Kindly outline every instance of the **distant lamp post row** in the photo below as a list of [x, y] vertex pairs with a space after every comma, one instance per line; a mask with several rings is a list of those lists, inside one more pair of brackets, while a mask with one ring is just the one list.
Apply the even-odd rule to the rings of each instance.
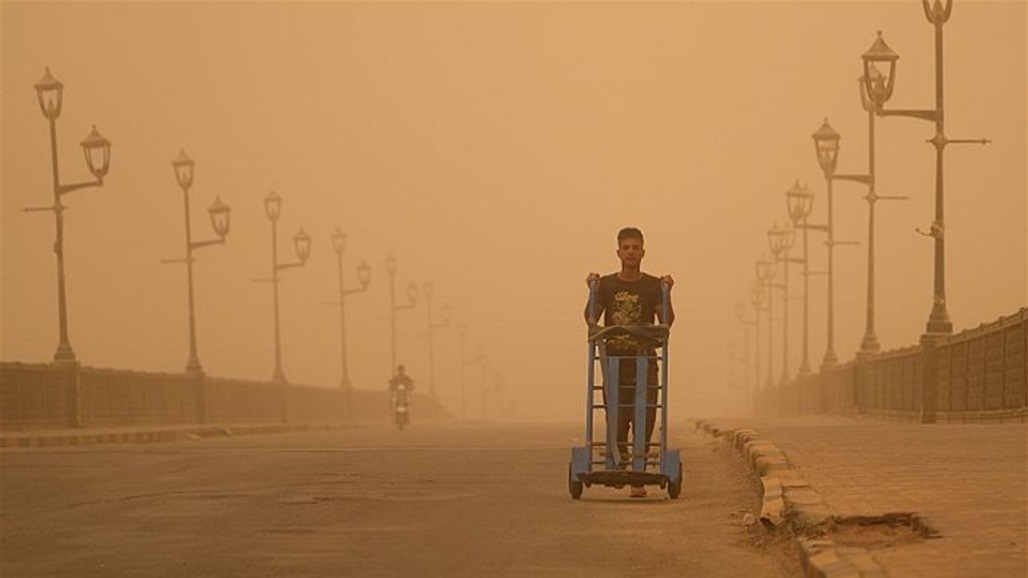
[[63, 84], [54, 78], [47, 66], [43, 78], [35, 84], [39, 105], [43, 115], [49, 121], [54, 201], [53, 206], [28, 208], [24, 211], [51, 211], [55, 214], [56, 228], [56, 240], [54, 246], [57, 263], [59, 342], [54, 357], [54, 363], [76, 363], [76, 358], [68, 336], [68, 329], [64, 261], [64, 207], [62, 197], [71, 192], [88, 187], [101, 186], [109, 168], [111, 143], [98, 132], [95, 126], [81, 143], [88, 169], [95, 179], [94, 181], [64, 184], [60, 182], [57, 145], [56, 122], [61, 113], [63, 101]]
[[434, 284], [430, 281], [424, 283], [423, 291], [426, 301], [429, 354], [429, 376], [430, 394], [434, 399], [436, 396], [435, 381], [434, 377], [435, 373], [434, 362], [434, 330], [449, 326], [451, 311], [447, 304], [443, 304], [440, 309], [440, 323], [434, 323], [432, 313], [432, 299], [434, 295]]
[[273, 287], [273, 309], [275, 356], [275, 366], [273, 371], [272, 380], [278, 383], [286, 384], [286, 378], [282, 369], [281, 356], [280, 321], [278, 284], [280, 280], [279, 272], [286, 269], [304, 266], [310, 255], [311, 245], [311, 237], [301, 228], [293, 238], [295, 252], [299, 261], [280, 264], [278, 256], [277, 225], [281, 212], [281, 199], [275, 191], [271, 191], [264, 199], [264, 203], [266, 214], [271, 224], [272, 241], [271, 262], [272, 278], [265, 280], [271, 282]]
[[396, 341], [396, 313], [402, 310], [413, 309], [416, 305], [419, 293], [419, 290], [416, 284], [412, 282], [407, 286], [407, 293], [408, 303], [403, 305], [396, 305], [395, 284], [395, 280], [397, 269], [397, 261], [394, 255], [390, 253], [386, 259], [386, 270], [390, 277], [390, 309], [391, 345], [390, 368], [390, 375], [393, 375], [397, 370]]
[[195, 376], [203, 376], [203, 370], [197, 354], [197, 344], [195, 318], [193, 270], [193, 251], [206, 246], [223, 244], [230, 227], [230, 208], [217, 197], [208, 209], [211, 224], [218, 238], [213, 240], [193, 241], [191, 230], [189, 191], [193, 184], [195, 164], [181, 149], [179, 156], [172, 163], [177, 183], [183, 192], [185, 225], [185, 243], [186, 255], [184, 259], [172, 259], [162, 260], [166, 263], [185, 263], [187, 270], [189, 348], [189, 356], [186, 366], [186, 373]]
[[[934, 239], [934, 253], [933, 306], [926, 325], [926, 334], [931, 335], [952, 333], [952, 327], [947, 308], [945, 287], [944, 214], [944, 188], [943, 153], [947, 144], [988, 144], [989, 139], [949, 139], [945, 133], [945, 126], [943, 78], [943, 26], [950, 18], [953, 0], [937, 1], [930, 5], [928, 0], [922, 0], [923, 13], [934, 28], [935, 66], [935, 107], [931, 109], [913, 110], [888, 110], [883, 107], [891, 97], [896, 79], [896, 63], [900, 56], [889, 48], [879, 31], [870, 49], [862, 55], [864, 90], [878, 116], [903, 116], [925, 120], [935, 124], [935, 135], [929, 141], [936, 149], [935, 194], [935, 212], [930, 231], [924, 234]], [[887, 68], [887, 73], [883, 73], [879, 66]]]

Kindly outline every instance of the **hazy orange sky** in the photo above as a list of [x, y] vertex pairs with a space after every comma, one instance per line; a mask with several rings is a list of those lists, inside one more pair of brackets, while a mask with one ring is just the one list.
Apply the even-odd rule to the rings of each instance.
[[[811, 2], [1, 2], [2, 40], [2, 198], [0, 202], [0, 359], [45, 363], [58, 344], [53, 216], [20, 209], [53, 203], [48, 133], [33, 87], [48, 66], [65, 87], [58, 133], [62, 182], [88, 179], [78, 144], [94, 125], [113, 142], [111, 170], [104, 186], [68, 195], [65, 234], [70, 339], [79, 360], [89, 366], [182, 372], [188, 355], [185, 267], [159, 261], [183, 256], [182, 199], [170, 165], [182, 146], [197, 163], [192, 196], [194, 237], [212, 237], [205, 209], [217, 195], [234, 209], [228, 243], [196, 252], [195, 278], [200, 361], [211, 375], [267, 380], [273, 369], [271, 288], [251, 280], [270, 274], [270, 228], [261, 200], [271, 189], [281, 194], [280, 255], [291, 258], [290, 236], [302, 225], [314, 239], [309, 265], [284, 272], [281, 287], [283, 366], [292, 383], [333, 386], [339, 382], [339, 340], [335, 259], [329, 237], [337, 225], [348, 234], [347, 275], [352, 287], [360, 259], [373, 265], [371, 290], [348, 299], [350, 376], [359, 389], [383, 388], [389, 373], [387, 253], [396, 254], [398, 295], [410, 281], [435, 284], [434, 306], [447, 302], [468, 330], [468, 354], [481, 342], [490, 382], [499, 375], [522, 418], [581, 419], [586, 349], [581, 313], [587, 272], [616, 270], [614, 235], [621, 226], [639, 226], [646, 235], [646, 271], [675, 275], [676, 324], [672, 350], [673, 412], [709, 413], [730, 404], [728, 342], [743, 336], [731, 308], [753, 280], [753, 262], [767, 250], [766, 228], [787, 219], [784, 192], [799, 178], [816, 194], [813, 222], [825, 220], [825, 187], [810, 138], [826, 116], [842, 135], [839, 172], [867, 171], [867, 121], [856, 90], [861, 58], [879, 30], [900, 57], [892, 109], [934, 106], [933, 33], [917, 1]], [[945, 31], [946, 119], [949, 138], [990, 137], [990, 146], [952, 145], [946, 151], [947, 295], [956, 331], [1009, 314], [1028, 303], [1026, 147], [1026, 2], [956, 1]], [[933, 126], [911, 118], [877, 120], [878, 194], [910, 196], [907, 202], [878, 204], [878, 336], [884, 349], [916, 344], [931, 308], [933, 243], [914, 231], [930, 226], [934, 209]], [[864, 331], [867, 208], [861, 185], [840, 182], [835, 188], [836, 238], [862, 244], [836, 249], [836, 348], [841, 360], [851, 359]], [[397, 357], [427, 390], [427, 315], [423, 302], [398, 314]], [[436, 381], [441, 399], [455, 409], [459, 393], [458, 338], [452, 327], [436, 333]], [[825, 345], [825, 278], [811, 282], [811, 362], [819, 364]], [[799, 361], [799, 301], [791, 304], [791, 368]], [[471, 407], [479, 407], [481, 367], [470, 366]], [[812, 236], [812, 269], [825, 269], [825, 248]]]

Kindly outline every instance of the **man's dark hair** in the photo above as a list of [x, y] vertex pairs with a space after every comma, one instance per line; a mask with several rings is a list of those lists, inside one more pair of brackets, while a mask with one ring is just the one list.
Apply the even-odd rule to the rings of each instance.
[[634, 238], [639, 239], [641, 245], [644, 241], [643, 234], [640, 229], [633, 227], [622, 228], [618, 233], [617, 238], [619, 247], [624, 239]]

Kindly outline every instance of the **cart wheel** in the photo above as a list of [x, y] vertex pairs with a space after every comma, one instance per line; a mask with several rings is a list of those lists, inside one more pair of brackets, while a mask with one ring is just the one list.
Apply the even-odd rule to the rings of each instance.
[[568, 487], [570, 496], [576, 500], [580, 499], [583, 493], [583, 483], [580, 481], [575, 481], [572, 476], [570, 463], [569, 465], [568, 472]]
[[669, 482], [667, 490], [668, 490], [668, 494], [671, 499], [676, 499], [680, 496], [682, 487], [683, 480], [682, 469], [680, 464], [678, 475], [678, 480], [675, 482]]

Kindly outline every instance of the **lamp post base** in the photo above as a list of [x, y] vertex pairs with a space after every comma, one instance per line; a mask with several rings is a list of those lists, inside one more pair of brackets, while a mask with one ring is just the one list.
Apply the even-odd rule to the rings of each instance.
[[197, 377], [204, 377], [204, 372], [200, 363], [197, 358], [191, 358], [187, 363], [185, 373], [190, 376]]
[[926, 334], [933, 335], [939, 334], [944, 335], [952, 334], [953, 330], [952, 322], [948, 318], [941, 319], [930, 318], [926, 326]]
[[72, 364], [77, 363], [76, 357], [70, 345], [71, 344], [63, 343], [58, 346], [53, 359], [54, 363], [61, 364], [71, 363]]
[[866, 334], [863, 339], [858, 353], [866, 355], [873, 355], [880, 351], [880, 345], [875, 335], [871, 334]]
[[272, 382], [280, 384], [286, 384], [286, 379], [283, 372], [281, 368], [276, 368], [273, 373], [272, 378]]
[[838, 364], [838, 360], [834, 350], [829, 349], [825, 354], [821, 366], [822, 371], [823, 369], [835, 367]]

